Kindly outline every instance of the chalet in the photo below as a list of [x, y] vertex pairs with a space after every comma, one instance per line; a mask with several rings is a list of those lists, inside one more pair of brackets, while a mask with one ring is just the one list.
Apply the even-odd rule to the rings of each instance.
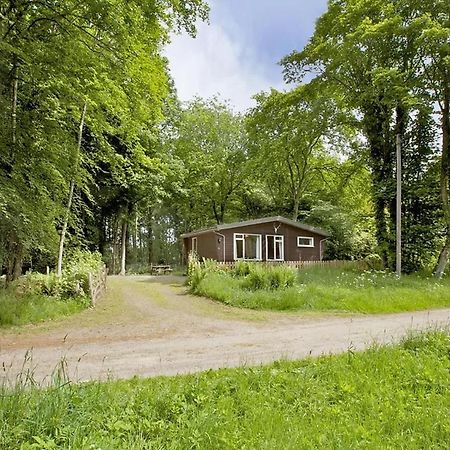
[[212, 227], [194, 231], [182, 235], [185, 257], [192, 251], [196, 252], [199, 257], [228, 262], [240, 260], [259, 261], [316, 261], [321, 260], [323, 256], [324, 244], [329, 234], [323, 230], [278, 216], [227, 224], [217, 225]]

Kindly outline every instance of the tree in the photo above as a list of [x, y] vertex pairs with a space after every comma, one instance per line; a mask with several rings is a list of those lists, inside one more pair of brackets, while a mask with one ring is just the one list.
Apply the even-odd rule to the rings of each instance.
[[[301, 52], [295, 52], [283, 60], [285, 76], [290, 81], [300, 81], [312, 72], [321, 80], [334, 88], [341, 95], [348, 107], [353, 109], [356, 118], [360, 118], [361, 128], [365, 134], [369, 148], [369, 158], [372, 180], [378, 247], [385, 265], [393, 265], [393, 233], [396, 216], [395, 209], [394, 164], [395, 134], [399, 135], [404, 141], [408, 120], [413, 110], [429, 100], [419, 94], [422, 78], [422, 64], [426, 61], [420, 43], [427, 28], [427, 17], [431, 4], [419, 7], [415, 2], [399, 1], [391, 2], [360, 0], [331, 1], [327, 12], [319, 19], [314, 35], [306, 47]], [[438, 2], [440, 9], [446, 2]]]
[[248, 114], [247, 125], [250, 142], [250, 155], [258, 181], [264, 183], [270, 193], [274, 203], [283, 209], [289, 210], [294, 221], [298, 219], [301, 202], [307, 194], [311, 195], [321, 189], [330, 164], [333, 165], [334, 156], [326, 149], [333, 146], [334, 138], [341, 124], [335, 101], [322, 92], [318, 95], [318, 86], [301, 86], [290, 92], [283, 93], [273, 90], [268, 94], [263, 93], [256, 96], [257, 106]]
[[[161, 45], [167, 42], [171, 30], [183, 28], [194, 34], [196, 17], [205, 18], [208, 9], [200, 0], [178, 1], [127, 1], [94, 0], [82, 3], [69, 0], [65, 2], [20, 0], [11, 1], [0, 4], [0, 87], [2, 94], [0, 101], [2, 123], [9, 124], [0, 132], [0, 201], [1, 209], [0, 226], [9, 280], [20, 274], [23, 255], [33, 249], [56, 249], [57, 233], [55, 226], [64, 216], [65, 205], [72, 190], [71, 186], [95, 185], [92, 175], [105, 161], [114, 166], [120, 159], [108, 137], [115, 136], [132, 150], [142, 148], [141, 141], [145, 133], [157, 134], [162, 117], [163, 102], [170, 90], [165, 58], [161, 54]], [[85, 102], [87, 102], [86, 128], [92, 137], [90, 144], [99, 148], [97, 161], [84, 152], [84, 139], [80, 156], [80, 170], [75, 179], [72, 170], [77, 153], [77, 129]], [[91, 197], [85, 188], [83, 196]]]
[[242, 117], [232, 112], [227, 105], [220, 102], [216, 99], [205, 101], [198, 99], [188, 104], [182, 111], [177, 128], [177, 134], [169, 144], [173, 148], [172, 153], [182, 164], [183, 178], [183, 184], [178, 196], [179, 201], [182, 205], [181, 211], [186, 218], [185, 225], [188, 229], [194, 226], [202, 226], [213, 221], [219, 224], [223, 223], [226, 217], [230, 215], [230, 207], [237, 198], [237, 195], [243, 187], [247, 175], [246, 154], [246, 136]]

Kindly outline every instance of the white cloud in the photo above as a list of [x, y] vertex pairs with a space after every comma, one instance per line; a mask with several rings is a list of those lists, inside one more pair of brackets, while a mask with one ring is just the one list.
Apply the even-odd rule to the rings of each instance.
[[[255, 104], [251, 97], [262, 90], [268, 90], [273, 84], [264, 70], [264, 66], [258, 63], [257, 56], [249, 49], [244, 48], [239, 40], [239, 36], [228, 35], [220, 25], [216, 24], [209, 25], [201, 23], [198, 27], [197, 37], [194, 39], [186, 35], [179, 35], [173, 36], [172, 43], [167, 47], [166, 51], [172, 76], [174, 78], [179, 97], [183, 101], [189, 100], [196, 96], [207, 98], [217, 95], [224, 100], [230, 100], [231, 105], [241, 112]], [[283, 85], [279, 81], [279, 85], [274, 87], [281, 89]]]

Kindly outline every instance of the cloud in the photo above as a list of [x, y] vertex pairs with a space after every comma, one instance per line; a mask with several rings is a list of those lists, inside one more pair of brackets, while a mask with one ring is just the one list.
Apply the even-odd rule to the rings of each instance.
[[[189, 100], [196, 96], [207, 98], [217, 95], [224, 100], [228, 100], [238, 111], [243, 111], [255, 104], [251, 97], [262, 90], [268, 90], [275, 83], [271, 80], [265, 65], [260, 61], [252, 48], [245, 47], [237, 34], [230, 34], [219, 24], [208, 25], [201, 23], [198, 28], [197, 38], [193, 39], [186, 35], [177, 35], [173, 37], [172, 42], [166, 49], [170, 69], [180, 99], [184, 101]], [[280, 78], [277, 88], [282, 88], [283, 84]]]
[[262, 90], [266, 91], [273, 87], [281, 90], [286, 88], [282, 78], [282, 69], [277, 64], [280, 59], [292, 51], [303, 47], [314, 30], [314, 21], [326, 10], [328, 0], [229, 0], [225, 1], [209, 0], [211, 8], [210, 25], [200, 22], [196, 40], [186, 35], [175, 35], [166, 51], [171, 72], [181, 100], [189, 100], [196, 96], [207, 98], [217, 95], [230, 102], [241, 112], [255, 104], [251, 97]]

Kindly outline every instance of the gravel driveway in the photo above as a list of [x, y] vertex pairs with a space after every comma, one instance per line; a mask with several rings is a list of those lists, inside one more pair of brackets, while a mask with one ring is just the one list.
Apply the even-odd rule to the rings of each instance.
[[209, 369], [266, 363], [282, 358], [297, 359], [312, 355], [342, 352], [350, 348], [358, 351], [376, 342], [383, 343], [395, 341], [412, 329], [450, 325], [450, 309], [386, 315], [333, 315], [278, 313], [242, 310], [186, 294], [181, 277], [109, 277], [107, 294], [94, 309], [54, 322], [1, 331], [0, 346], [1, 380], [12, 382], [20, 373], [31, 372], [36, 382], [48, 382], [53, 371], [63, 360], [70, 379], [77, 381], [112, 378], [129, 378], [133, 376], [150, 376], [186, 373]]

